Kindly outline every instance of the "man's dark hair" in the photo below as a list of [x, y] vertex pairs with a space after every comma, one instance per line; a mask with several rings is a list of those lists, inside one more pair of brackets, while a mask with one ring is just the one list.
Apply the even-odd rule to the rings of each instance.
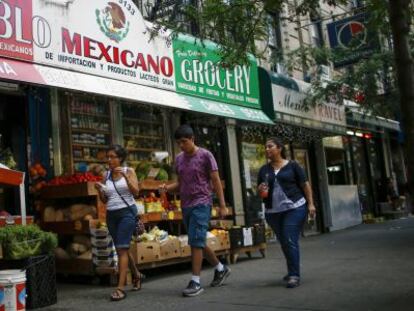
[[191, 126], [190, 126], [186, 124], [179, 126], [176, 130], [174, 136], [176, 141], [182, 138], [187, 138], [189, 139], [194, 138], [194, 132]]

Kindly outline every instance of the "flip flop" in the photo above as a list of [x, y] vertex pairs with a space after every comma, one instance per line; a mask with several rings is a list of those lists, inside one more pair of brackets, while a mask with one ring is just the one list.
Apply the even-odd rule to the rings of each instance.
[[119, 288], [117, 288], [111, 295], [111, 301], [119, 301], [125, 299], [127, 295], [125, 291]]

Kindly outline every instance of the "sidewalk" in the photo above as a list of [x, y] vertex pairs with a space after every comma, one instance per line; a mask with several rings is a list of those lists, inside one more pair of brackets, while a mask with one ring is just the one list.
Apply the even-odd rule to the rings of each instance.
[[123, 311], [132, 310], [149, 310], [153, 311], [172, 310], [235, 310], [242, 311], [265, 310], [335, 311], [339, 310], [350, 311], [414, 310], [414, 217], [377, 224], [362, 225], [342, 231], [302, 239], [302, 285], [295, 289], [284, 289], [281, 279], [285, 272], [285, 264], [277, 244], [270, 244], [266, 259], [260, 259], [259, 253], [253, 255], [255, 259], [240, 258], [237, 264], [231, 265], [232, 273], [225, 286], [211, 289], [208, 285], [211, 280], [213, 271], [207, 268], [203, 269], [202, 280], [206, 290], [200, 296], [192, 298], [183, 298], [180, 293], [189, 280], [190, 272], [182, 269], [176, 272], [165, 273], [147, 278], [140, 292], [128, 292], [128, 298], [120, 302], [109, 302], [109, 295], [111, 291], [110, 287], [69, 284], [58, 284], [58, 304], [41, 310], [59, 311], [74, 310], [112, 310], [116, 308]]

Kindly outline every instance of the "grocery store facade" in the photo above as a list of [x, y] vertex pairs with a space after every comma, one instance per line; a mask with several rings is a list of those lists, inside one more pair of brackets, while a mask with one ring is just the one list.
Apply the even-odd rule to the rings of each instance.
[[[119, 4], [105, 1], [81, 2], [27, 1], [23, 3], [11, 0], [1, 2], [0, 6], [5, 26], [0, 44], [0, 91], [4, 99], [0, 105], [2, 121], [2, 148], [11, 148], [19, 170], [26, 171], [35, 163], [41, 163], [46, 169], [47, 177], [103, 169], [106, 161], [105, 149], [114, 142], [123, 145], [129, 150], [128, 164], [135, 167], [141, 162], [150, 160], [155, 151], [168, 152], [167, 164], [171, 164], [178, 151], [174, 143], [172, 133], [179, 124], [186, 122], [195, 128], [199, 144], [211, 150], [218, 160], [221, 177], [225, 181], [227, 201], [233, 206], [237, 223], [245, 223], [240, 182], [240, 171], [237, 148], [237, 129], [249, 124], [274, 124], [261, 110], [256, 59], [251, 58], [250, 65], [237, 66], [233, 69], [224, 69], [217, 66], [219, 59], [216, 46], [210, 42], [206, 45], [194, 44], [194, 38], [184, 37], [170, 42], [167, 32], [151, 38], [149, 27], [132, 1], [125, 1]], [[175, 173], [170, 169], [169, 178]]]

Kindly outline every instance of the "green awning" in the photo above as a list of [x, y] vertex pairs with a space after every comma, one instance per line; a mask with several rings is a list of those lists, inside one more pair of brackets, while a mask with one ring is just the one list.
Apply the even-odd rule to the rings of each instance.
[[295, 91], [300, 91], [300, 88], [298, 84], [294, 79], [289, 77], [285, 75], [275, 73], [271, 72], [268, 72], [269, 75], [272, 83]]
[[266, 115], [262, 110], [250, 108], [213, 101], [208, 100], [196, 97], [183, 95], [178, 95], [186, 104], [186, 109], [203, 113], [210, 114], [222, 117], [228, 118], [232, 118], [252, 122], [268, 124], [272, 125], [275, 123], [270, 119]]
[[398, 121], [392, 120], [377, 116], [374, 116], [360, 112], [354, 111], [349, 111], [347, 118], [348, 125], [374, 130], [376, 130], [376, 127], [396, 131], [401, 131], [400, 124]]

